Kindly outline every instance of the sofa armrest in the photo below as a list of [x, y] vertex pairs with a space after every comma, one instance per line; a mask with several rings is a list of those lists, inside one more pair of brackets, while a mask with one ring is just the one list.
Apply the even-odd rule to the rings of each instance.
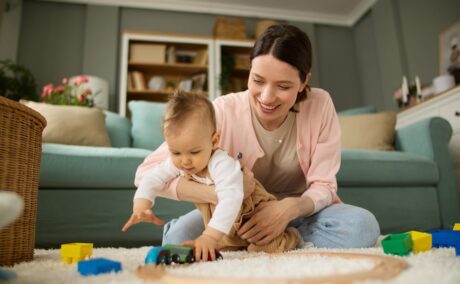
[[106, 128], [108, 132], [111, 142], [112, 147], [116, 147], [120, 148], [127, 147], [131, 147], [131, 122], [127, 119], [115, 113], [108, 111], [104, 111], [106, 116], [105, 118]]
[[433, 117], [412, 124], [396, 130], [395, 143], [396, 150], [423, 156], [432, 160], [437, 164], [438, 168], [439, 181], [437, 188], [438, 203], [441, 214], [441, 223], [444, 228], [452, 228], [453, 224], [460, 219], [459, 202], [457, 194], [453, 160], [447, 146], [452, 136], [452, 129], [449, 123], [444, 119], [440, 117]]

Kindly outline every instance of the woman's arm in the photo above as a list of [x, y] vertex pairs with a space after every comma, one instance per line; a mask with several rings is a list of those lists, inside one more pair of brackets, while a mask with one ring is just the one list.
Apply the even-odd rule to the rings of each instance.
[[215, 192], [215, 186], [211, 184], [211, 186], [195, 182], [184, 177], [180, 177], [177, 186], [176, 190], [177, 194], [179, 200], [192, 202], [197, 203], [206, 203], [217, 204], [217, 196]]
[[[197, 203], [206, 203], [217, 204], [217, 195], [215, 192], [215, 186], [210, 186], [202, 184], [189, 180], [186, 178], [180, 176], [177, 186], [176, 190], [177, 196], [179, 200], [187, 201]], [[244, 198], [246, 198], [251, 195], [254, 190], [255, 184], [255, 180], [252, 172], [245, 167], [243, 169], [243, 176]]]

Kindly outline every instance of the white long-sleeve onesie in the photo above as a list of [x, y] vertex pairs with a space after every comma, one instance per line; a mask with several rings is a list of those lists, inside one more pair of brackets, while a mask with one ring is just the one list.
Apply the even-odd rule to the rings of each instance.
[[[244, 194], [243, 189], [243, 176], [239, 162], [231, 157], [223, 150], [217, 149], [211, 157], [208, 163], [208, 171], [211, 179], [200, 177], [192, 174], [193, 179], [201, 183], [210, 185], [214, 184], [218, 200], [214, 213], [208, 225], [209, 226], [221, 232], [228, 234], [241, 208]], [[184, 176], [184, 172], [175, 167], [170, 157], [166, 160], [154, 167], [144, 176], [135, 194], [134, 199], [139, 198], [149, 199], [154, 204], [154, 199], [163, 188], [173, 179], [180, 175]]]

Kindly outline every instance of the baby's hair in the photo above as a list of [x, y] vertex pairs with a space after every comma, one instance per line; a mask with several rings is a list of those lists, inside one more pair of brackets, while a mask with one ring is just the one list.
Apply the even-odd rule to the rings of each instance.
[[206, 96], [198, 93], [188, 92], [178, 89], [171, 95], [169, 97], [168, 103], [167, 103], [162, 125], [163, 133], [167, 130], [174, 130], [170, 128], [175, 128], [180, 125], [193, 114], [200, 114], [204, 125], [207, 121], [211, 125], [213, 133], [216, 131], [216, 123], [215, 112], [212, 104]]

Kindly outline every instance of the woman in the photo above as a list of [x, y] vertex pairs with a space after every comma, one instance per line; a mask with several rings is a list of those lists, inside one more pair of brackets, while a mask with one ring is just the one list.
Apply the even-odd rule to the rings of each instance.
[[[342, 248], [374, 246], [380, 232], [378, 224], [374, 216], [367, 210], [342, 203], [337, 195], [336, 175], [340, 166], [340, 128], [334, 106], [328, 93], [320, 89], [311, 89], [308, 85], [311, 76], [312, 48], [308, 36], [296, 27], [289, 25], [275, 25], [267, 29], [257, 40], [251, 52], [251, 68], [248, 83], [248, 90], [217, 98], [213, 103], [216, 111], [217, 129], [221, 134], [220, 147], [234, 157], [242, 153], [241, 164], [252, 171], [254, 175], [278, 200], [265, 203], [257, 207], [254, 213], [238, 232], [241, 237], [256, 245], [264, 245], [283, 232], [288, 225], [298, 228], [305, 242], [311, 242], [317, 247]], [[164, 229], [163, 242], [178, 244], [187, 240], [193, 240], [203, 232], [204, 226], [199, 212], [195, 210], [166, 224]], [[216, 196], [211, 188], [178, 178], [164, 190], [164, 195], [172, 196], [176, 193], [179, 199], [197, 202], [216, 202]], [[143, 161], [136, 174], [136, 186], [147, 169], [164, 160], [168, 149], [163, 145]], [[202, 197], [194, 195], [201, 186]], [[246, 184], [251, 184], [250, 179], [245, 184], [245, 191], [250, 190]]]

